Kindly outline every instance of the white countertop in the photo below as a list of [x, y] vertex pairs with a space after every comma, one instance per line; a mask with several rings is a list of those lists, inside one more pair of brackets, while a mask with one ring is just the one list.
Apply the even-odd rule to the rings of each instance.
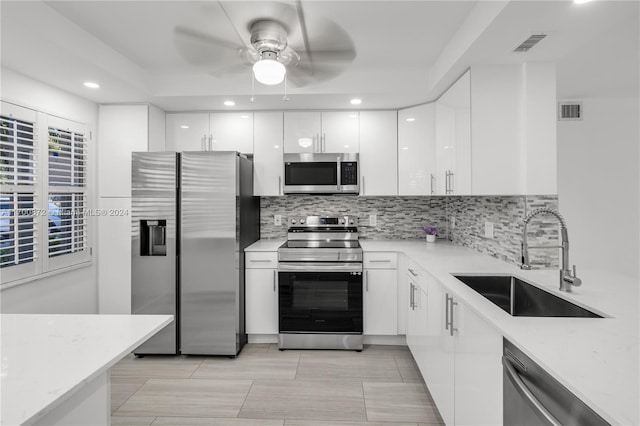
[[286, 242], [286, 239], [261, 239], [247, 247], [244, 252], [275, 252], [280, 246]]
[[44, 415], [115, 364], [143, 342], [174, 320], [172, 315], [64, 315], [4, 314], [0, 316], [1, 340], [1, 402], [0, 425], [31, 423]]
[[[559, 276], [557, 270], [540, 270], [524, 271], [515, 266], [467, 248], [440, 241], [431, 245], [422, 240], [370, 240], [360, 239], [364, 251], [381, 251], [402, 252], [439, 281], [451, 292], [489, 322], [504, 336], [529, 356], [611, 424], [640, 425], [639, 358], [640, 337], [639, 294], [640, 283], [633, 278], [601, 270], [587, 269], [585, 265], [578, 265], [578, 275], [584, 283], [569, 293], [559, 291]], [[603, 319], [579, 318], [547, 318], [513, 317], [452, 276], [456, 273], [506, 273], [515, 275], [552, 293], [608, 317]], [[262, 251], [275, 251], [285, 240], [261, 240], [246, 250], [251, 252], [256, 245]]]

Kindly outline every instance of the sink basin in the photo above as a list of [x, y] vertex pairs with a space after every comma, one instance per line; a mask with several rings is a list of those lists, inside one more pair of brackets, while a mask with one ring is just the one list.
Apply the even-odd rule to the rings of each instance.
[[455, 275], [456, 278], [480, 294], [512, 316], [545, 317], [572, 317], [603, 318], [602, 316], [583, 308], [534, 286], [516, 277], [508, 275], [491, 276], [485, 275]]

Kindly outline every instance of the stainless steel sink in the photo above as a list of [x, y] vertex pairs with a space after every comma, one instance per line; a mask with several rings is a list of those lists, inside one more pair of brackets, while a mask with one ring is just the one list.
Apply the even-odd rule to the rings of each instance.
[[572, 317], [603, 318], [602, 316], [574, 304], [525, 282], [514, 276], [506, 275], [489, 276], [485, 275], [453, 275], [459, 280], [486, 298], [512, 316], [545, 317]]

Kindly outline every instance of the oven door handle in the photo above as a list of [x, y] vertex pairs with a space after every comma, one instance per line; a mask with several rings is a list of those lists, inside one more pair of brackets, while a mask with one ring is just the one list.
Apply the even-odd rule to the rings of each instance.
[[363, 270], [362, 263], [325, 262], [319, 263], [293, 262], [278, 262], [278, 271], [289, 271], [312, 272], [362, 272]]

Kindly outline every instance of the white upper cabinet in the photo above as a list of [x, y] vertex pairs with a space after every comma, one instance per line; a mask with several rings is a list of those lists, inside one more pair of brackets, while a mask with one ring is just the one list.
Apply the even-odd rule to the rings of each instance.
[[436, 172], [433, 184], [436, 195], [471, 195], [471, 144], [470, 121], [471, 117], [470, 110], [471, 106], [470, 91], [470, 73], [467, 72], [439, 98], [436, 104]]
[[166, 151], [198, 151], [206, 149], [208, 140], [210, 134], [209, 127], [209, 113], [172, 113], [166, 115]]
[[357, 112], [284, 112], [284, 152], [291, 153], [314, 152], [358, 152], [359, 146], [359, 121]]
[[253, 113], [247, 112], [226, 112], [224, 113], [211, 113], [209, 118], [211, 141], [211, 150], [234, 151], [249, 154], [254, 152]]
[[321, 145], [320, 141], [321, 135], [321, 113], [317, 112], [284, 112], [284, 152], [291, 153], [314, 152], [321, 152]]
[[370, 195], [374, 196], [387, 195], [398, 195], [397, 154], [397, 111], [362, 111], [359, 116], [360, 126], [360, 152], [359, 159], [361, 179], [360, 184], [360, 195]]
[[358, 153], [360, 136], [359, 129], [359, 113], [354, 111], [349, 111], [345, 112], [322, 112], [321, 116], [322, 120], [322, 135], [321, 139], [322, 145], [322, 152], [333, 153]]
[[432, 189], [432, 178], [435, 174], [435, 104], [431, 103], [398, 111], [398, 195], [430, 195], [435, 192], [435, 188]]
[[556, 82], [555, 63], [526, 63], [514, 65], [474, 65], [471, 70], [471, 131], [473, 147], [472, 156], [472, 183], [473, 195], [557, 194], [556, 166]]
[[249, 154], [253, 153], [253, 112], [223, 112], [221, 113], [171, 113], [166, 115], [166, 151], [187, 151], [218, 150], [233, 151]]
[[253, 160], [254, 172], [254, 195], [259, 196], [273, 196], [282, 195], [283, 169], [283, 112], [256, 112], [254, 115], [254, 156]]

